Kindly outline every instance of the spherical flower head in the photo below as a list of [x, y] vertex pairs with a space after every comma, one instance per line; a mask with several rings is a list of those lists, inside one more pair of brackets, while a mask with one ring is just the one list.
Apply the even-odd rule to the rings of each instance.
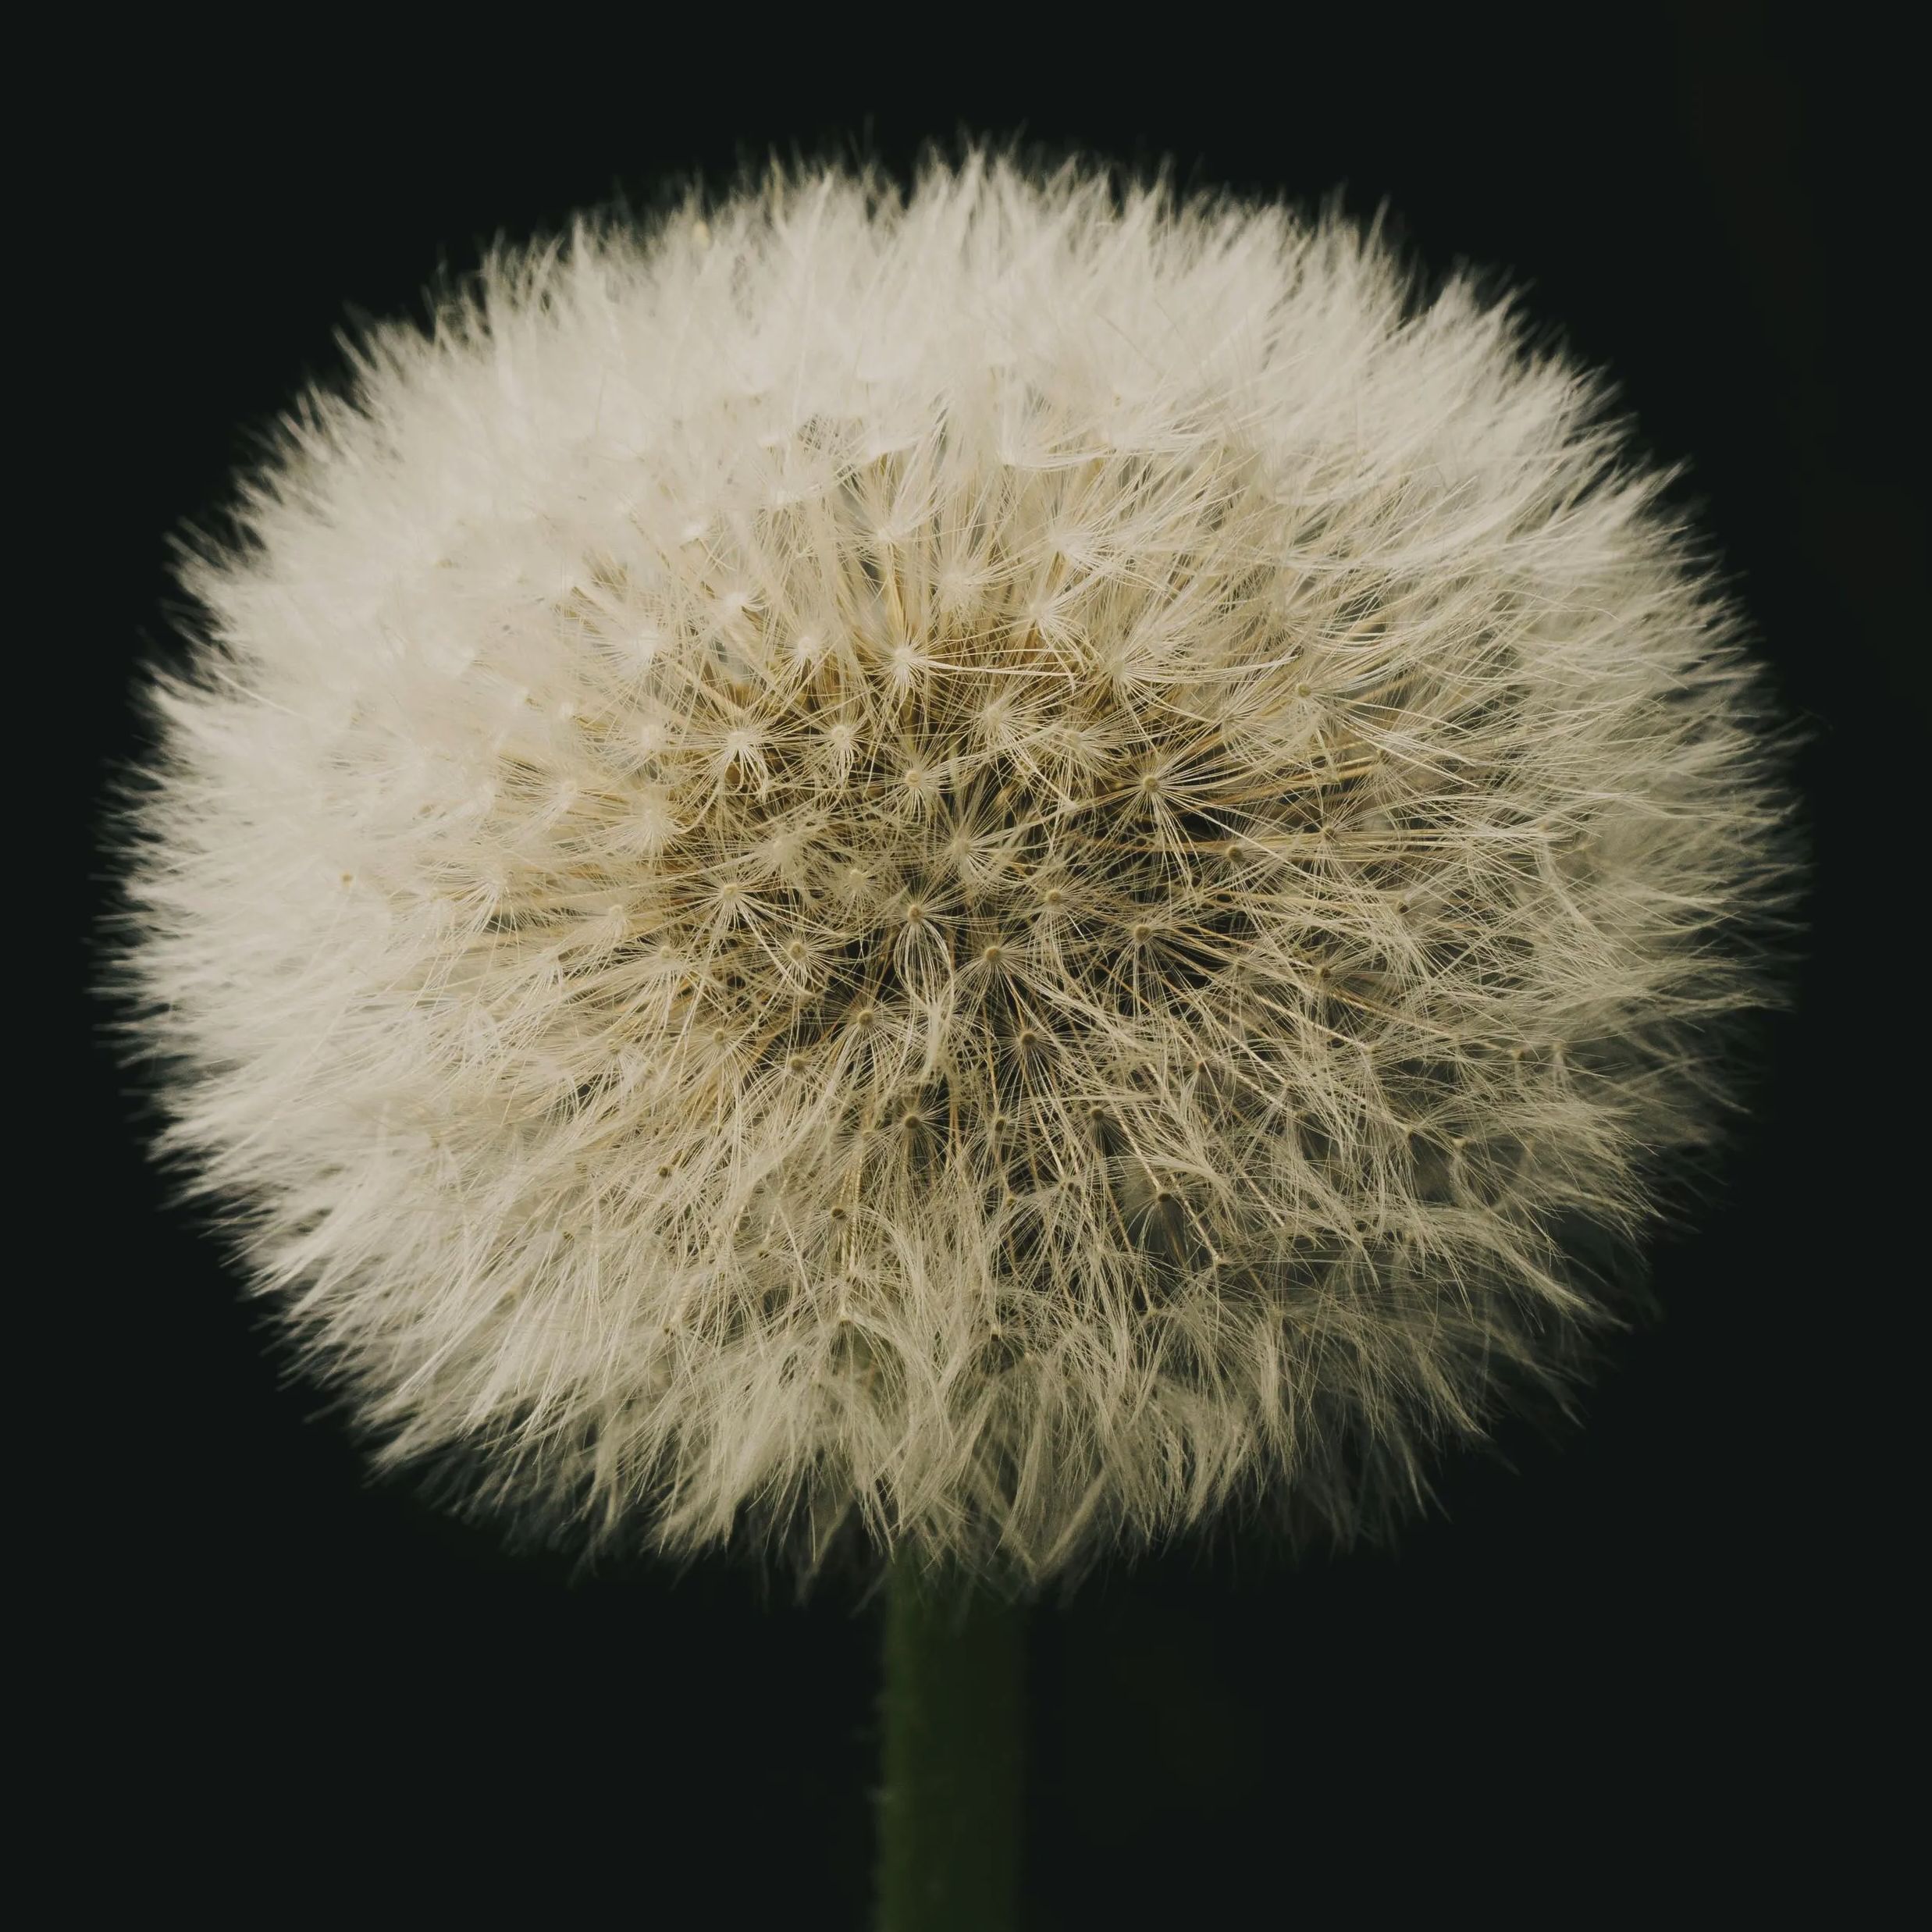
[[251, 1276], [395, 1461], [461, 1464], [470, 1496], [545, 1525], [684, 1550], [768, 1535], [812, 1563], [847, 1528], [1024, 1585], [1261, 1497], [1347, 1533], [1421, 1486], [1436, 1442], [1478, 1430], [1510, 1390], [1560, 1377], [1606, 1297], [1585, 1254], [1639, 1232], [1673, 1160], [1707, 1138], [1722, 1090], [1710, 1023], [1759, 997], [1745, 921], [1785, 883], [1738, 625], [1589, 379], [1459, 278], [1425, 292], [1379, 237], [1347, 222], [972, 156], [927, 170], [909, 196], [838, 170], [791, 172], [650, 223], [581, 222], [563, 244], [500, 254], [433, 321], [367, 337], [348, 393], [311, 395], [240, 498], [237, 534], [184, 566], [208, 621], [193, 671], [158, 682], [164, 748], [133, 807], [127, 974], [165, 1077], [166, 1144], [235, 1215]]

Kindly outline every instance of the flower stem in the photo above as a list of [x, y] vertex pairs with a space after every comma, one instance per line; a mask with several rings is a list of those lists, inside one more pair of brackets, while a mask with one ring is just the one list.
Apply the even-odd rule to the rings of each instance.
[[1019, 1920], [1023, 1755], [1023, 1617], [1021, 1610], [995, 1600], [959, 1578], [924, 1571], [903, 1557], [892, 1563], [887, 1585], [881, 1699], [883, 1775], [877, 1801], [877, 1932], [1008, 1932]]

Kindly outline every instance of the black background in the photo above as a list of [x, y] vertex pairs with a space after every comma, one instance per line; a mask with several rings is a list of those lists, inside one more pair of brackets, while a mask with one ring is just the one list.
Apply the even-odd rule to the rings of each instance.
[[[1892, 1546], [1873, 1506], [1909, 1265], [1880, 1265], [1871, 1243], [1919, 1211], [1885, 1190], [1916, 1124], [1875, 1098], [1907, 1052], [1884, 1028], [1920, 973], [1909, 938], [1923, 897], [1885, 772], [1923, 702], [1923, 502], [1902, 421], [1917, 387], [1900, 251], [1873, 85], [1903, 50], [1750, 9], [1619, 10], [1577, 43], [1464, 25], [1425, 39], [1393, 16], [1332, 48], [1279, 23], [1094, 21], [1077, 34], [955, 17], [815, 23], [792, 44], [722, 12], [615, 34], [564, 16], [461, 29], [468, 54], [395, 44], [395, 22], [311, 23], [285, 46], [192, 37], [116, 43], [113, 84], [88, 94], [80, 144], [112, 159], [83, 225], [100, 333], [85, 400], [104, 439], [82, 450], [112, 542], [76, 564], [87, 635], [59, 620], [89, 735], [84, 845], [106, 773], [138, 744], [126, 694], [137, 661], [172, 654], [168, 532], [214, 507], [247, 438], [308, 375], [333, 373], [344, 315], [411, 310], [436, 267], [695, 166], [716, 179], [775, 148], [909, 161], [925, 137], [1011, 131], [1241, 188], [1390, 208], [1425, 261], [1506, 268], [1583, 357], [1613, 368], [1650, 447], [1682, 459], [1807, 745], [1799, 762], [1818, 877], [1794, 1014], [1765, 1024], [1763, 1074], [1719, 1195], [1655, 1254], [1662, 1319], [1619, 1343], [1574, 1433], [1514, 1430], [1443, 1471], [1440, 1508], [1396, 1551], [1283, 1565], [1246, 1546], [1176, 1551], [1034, 1613], [1028, 1922], [1038, 1927], [1329, 1920], [1335, 1886], [1371, 1923], [1392, 1885], [1420, 1880], [1443, 1909], [1488, 1920], [1517, 1902], [1565, 1916], [1633, 1882], [1695, 1912], [1811, 1881], [1854, 1884], [1866, 1853], [1822, 1822], [1865, 1758], [1848, 1740], [1896, 1694], [1874, 1659]], [[858, 1926], [865, 1912], [876, 1621], [834, 1588], [802, 1607], [746, 1571], [517, 1556], [365, 1472], [315, 1390], [290, 1384], [218, 1252], [144, 1164], [127, 1079], [92, 1044], [79, 1062], [86, 1265], [62, 1284], [114, 1390], [53, 1390], [100, 1471], [62, 1451], [33, 1473], [79, 1534], [73, 1617], [87, 1663], [54, 1674], [113, 1858], [162, 1898], [215, 1902], [265, 1853], [281, 1893], [303, 1900], [368, 1859], [407, 1854], [436, 1886], [535, 1877], [560, 1917], [614, 1886], [635, 1923]], [[79, 943], [55, 977], [95, 1030]], [[73, 870], [98, 903], [104, 862], [83, 850]]]

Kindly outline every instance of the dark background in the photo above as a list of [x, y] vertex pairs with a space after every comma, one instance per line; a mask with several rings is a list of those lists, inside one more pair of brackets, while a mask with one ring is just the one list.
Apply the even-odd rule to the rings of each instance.
[[[1899, 1695], [1880, 1653], [1895, 1539], [1874, 1505], [1910, 1265], [1875, 1258], [1919, 1204], [1887, 1177], [1919, 1130], [1882, 1095], [1914, 1043], [1884, 1030], [1915, 981], [1923, 859], [1893, 765], [1923, 706], [1923, 499], [1902, 417], [1921, 405], [1903, 297], [1912, 224], [1890, 213], [1882, 77], [1905, 58], [1885, 37], [1748, 9], [1622, 9], [1574, 46], [1510, 28], [1425, 37], [1393, 16], [1340, 49], [1215, 14], [1187, 34], [1094, 17], [1077, 36], [951, 17], [827, 20], [794, 47], [722, 12], [615, 37], [560, 15], [405, 55], [382, 17], [290, 27], [290, 44], [119, 36], [78, 143], [109, 164], [84, 226], [101, 340], [86, 400], [112, 439], [83, 450], [112, 535], [75, 566], [89, 621], [64, 647], [91, 738], [74, 871], [105, 893], [93, 840], [102, 781], [138, 744], [126, 692], [137, 660], [173, 653], [166, 534], [215, 506], [247, 438], [307, 376], [334, 372], [344, 315], [412, 309], [436, 267], [696, 166], [716, 179], [775, 148], [909, 161], [926, 137], [1008, 131], [1247, 189], [1390, 208], [1425, 261], [1506, 268], [1583, 357], [1614, 368], [1651, 448], [1693, 464], [1692, 485], [1807, 745], [1799, 761], [1818, 879], [1794, 1014], [1765, 1024], [1763, 1077], [1718, 1197], [1654, 1257], [1662, 1318], [1621, 1342], [1571, 1433], [1505, 1428], [1494, 1457], [1460, 1459], [1400, 1550], [1284, 1565], [1254, 1548], [1179, 1550], [1037, 1610], [1031, 1630], [1030, 1924], [1301, 1923], [1336, 1885], [1372, 1923], [1389, 1886], [1419, 1880], [1460, 1916], [1574, 1910], [1631, 1884], [1700, 1914], [1763, 1888], [1854, 1884], [1866, 1852], [1823, 1822], [1866, 1759], [1848, 1740]], [[84, 1268], [62, 1283], [114, 1391], [54, 1392], [102, 1468], [33, 1471], [78, 1535], [71, 1617], [88, 1664], [54, 1674], [82, 1788], [117, 1819], [112, 1861], [173, 1901], [237, 1893], [258, 1854], [294, 1899], [405, 1850], [435, 1884], [535, 1878], [561, 1917], [614, 1884], [635, 1923], [858, 1926], [866, 1895], [876, 1616], [833, 1588], [802, 1607], [746, 1571], [522, 1557], [366, 1475], [315, 1390], [290, 1384], [218, 1253], [143, 1162], [126, 1078], [91, 1045], [63, 1084], [78, 1100]], [[78, 945], [55, 976], [86, 1029], [101, 1022]], [[1560, 1905], [1539, 1875], [1542, 1851], [1563, 1858]]]

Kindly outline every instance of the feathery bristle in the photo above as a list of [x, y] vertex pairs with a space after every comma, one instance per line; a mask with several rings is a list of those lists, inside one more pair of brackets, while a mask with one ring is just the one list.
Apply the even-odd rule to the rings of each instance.
[[1786, 881], [1739, 626], [1587, 377], [1457, 279], [1426, 298], [1382, 240], [1348, 222], [971, 158], [898, 198], [872, 180], [799, 170], [647, 227], [584, 222], [564, 245], [500, 254], [427, 333], [392, 326], [361, 345], [353, 394], [311, 397], [241, 506], [244, 538], [187, 565], [209, 632], [194, 674], [160, 685], [165, 757], [137, 805], [125, 973], [143, 1001], [139, 1037], [169, 1066], [167, 1148], [243, 1216], [251, 1274], [399, 1461], [477, 1447], [477, 1493], [555, 1521], [692, 1550], [751, 1529], [795, 1537], [808, 1561], [839, 1522], [1023, 1585], [1270, 1493], [1346, 1532], [1421, 1482], [1432, 1442], [1479, 1429], [1511, 1380], [1560, 1374], [1571, 1337], [1603, 1307], [1578, 1240], [1641, 1230], [1663, 1165], [1709, 1133], [1723, 1086], [1703, 1030], [1762, 995], [1742, 925]]

